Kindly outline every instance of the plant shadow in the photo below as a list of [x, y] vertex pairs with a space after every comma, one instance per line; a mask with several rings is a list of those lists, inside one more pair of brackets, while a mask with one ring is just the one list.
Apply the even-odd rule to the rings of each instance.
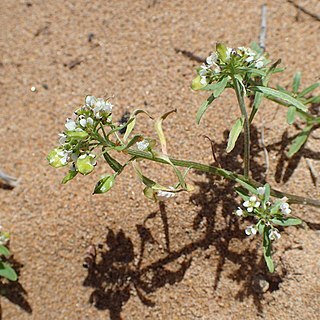
[[[4, 297], [14, 304], [18, 306], [23, 310], [29, 314], [32, 314], [32, 309], [27, 299], [27, 292], [19, 281], [12, 281], [2, 280], [0, 283], [0, 297]], [[11, 265], [15, 270], [18, 276], [20, 275], [20, 272], [23, 265], [12, 257], [9, 258], [5, 260], [11, 264]], [[2, 319], [2, 309], [0, 304], [0, 320]]]
[[[242, 301], [249, 297], [253, 298], [258, 314], [263, 314], [263, 306], [261, 302], [265, 292], [277, 290], [285, 272], [270, 275], [261, 256], [261, 242], [257, 239], [250, 241], [240, 226], [238, 218], [233, 213], [239, 204], [234, 188], [234, 182], [225, 180], [206, 173], [197, 172], [201, 179], [195, 182], [199, 190], [190, 197], [190, 201], [197, 207], [197, 213], [193, 219], [191, 230], [194, 239], [188, 243], [183, 244], [176, 250], [171, 249], [172, 240], [179, 243], [180, 239], [171, 239], [169, 229], [166, 207], [163, 202], [159, 202], [159, 210], [150, 213], [141, 224], [136, 224], [136, 230], [140, 240], [140, 246], [135, 249], [132, 241], [122, 230], [116, 231], [109, 229], [103, 244], [89, 254], [90, 262], [86, 264], [88, 268], [88, 273], [83, 285], [93, 289], [90, 296], [90, 302], [99, 310], [109, 310], [111, 320], [121, 319], [121, 313], [124, 306], [129, 300], [131, 296], [137, 296], [145, 306], [153, 307], [155, 303], [152, 298], [152, 294], [162, 287], [175, 284], [183, 280], [186, 272], [191, 265], [194, 258], [193, 252], [200, 250], [207, 254], [212, 251], [218, 256], [214, 270], [213, 292], [218, 290], [218, 284], [225, 276], [237, 282], [240, 288], [235, 294], [235, 299]], [[212, 142], [216, 160], [223, 168], [241, 173], [243, 162], [242, 156], [243, 136], [241, 135], [237, 144], [233, 151], [228, 154], [220, 151], [225, 149], [228, 132], [224, 133], [224, 142], [217, 144]], [[159, 217], [162, 222], [165, 245], [164, 253], [151, 262], [148, 261], [148, 247], [158, 245], [158, 240], [147, 226], [146, 222]], [[263, 150], [259, 144], [258, 131], [254, 126], [251, 133], [254, 141], [251, 148], [255, 156], [251, 159], [251, 172], [254, 179], [263, 183], [265, 168], [260, 158]], [[232, 271], [224, 271], [226, 261], [233, 263]]]

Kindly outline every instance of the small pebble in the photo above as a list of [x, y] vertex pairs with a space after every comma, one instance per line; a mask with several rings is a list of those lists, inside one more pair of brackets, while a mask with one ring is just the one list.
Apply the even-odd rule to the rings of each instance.
[[33, 86], [29, 89], [33, 92], [35, 92], [36, 91], [36, 87]]

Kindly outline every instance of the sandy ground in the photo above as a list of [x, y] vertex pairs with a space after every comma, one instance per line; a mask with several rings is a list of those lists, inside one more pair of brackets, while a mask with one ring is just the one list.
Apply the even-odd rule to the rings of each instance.
[[[200, 56], [207, 56], [218, 41], [233, 46], [247, 45], [258, 39], [260, 24], [260, 7], [264, 1], [180, 0], [53, 1], [9, 0], [1, 3], [0, 62], [0, 163], [1, 169], [20, 178], [20, 185], [12, 190], [0, 189], [0, 222], [11, 234], [11, 250], [20, 269], [19, 284], [3, 285], [1, 301], [2, 319], [82, 319], [316, 319], [320, 312], [320, 255], [319, 242], [320, 210], [310, 207], [294, 206], [294, 212], [306, 221], [302, 227], [283, 231], [281, 240], [275, 245], [277, 270], [274, 275], [268, 274], [261, 258], [261, 242], [244, 236], [245, 225], [232, 218], [231, 213], [238, 205], [230, 186], [214, 177], [191, 173], [189, 181], [197, 187], [192, 194], [182, 194], [162, 208], [144, 199], [142, 189], [130, 170], [123, 174], [111, 192], [100, 196], [91, 196], [96, 179], [108, 169], [101, 163], [92, 175], [80, 178], [65, 186], [59, 185], [65, 170], [54, 170], [47, 165], [45, 156], [55, 145], [65, 119], [80, 105], [87, 94], [113, 96], [115, 118], [128, 111], [143, 107], [155, 117], [175, 107], [179, 112], [166, 121], [165, 128], [169, 143], [169, 153], [180, 158], [212, 163], [210, 147], [202, 134], [207, 133], [216, 142], [220, 160], [227, 168], [240, 169], [240, 149], [227, 156], [224, 151], [226, 131], [238, 116], [235, 97], [226, 92], [208, 112], [200, 127], [195, 124], [195, 113], [206, 94], [191, 92], [190, 85], [198, 63], [176, 52], [174, 48], [191, 51]], [[303, 72], [303, 86], [319, 80], [320, 31], [318, 21], [283, 0], [266, 1], [268, 10], [267, 49], [273, 59], [281, 58], [287, 72], [276, 77], [274, 83], [289, 84], [295, 71]], [[271, 163], [267, 179], [273, 186], [286, 191], [319, 199], [320, 191], [312, 183], [305, 159], [309, 158], [316, 170], [320, 171], [320, 140], [311, 138], [301, 155], [289, 163], [281, 163], [281, 151], [273, 146], [287, 129], [290, 136], [296, 132], [285, 124], [285, 111], [266, 101], [254, 124], [255, 150], [252, 162], [255, 178], [263, 180], [264, 156], [258, 141], [263, 118]], [[82, 266], [83, 258], [90, 243], [98, 247], [98, 262], [95, 280]], [[171, 172], [151, 165], [150, 175], [164, 182], [170, 181]], [[320, 3], [316, 0], [300, 0], [299, 4], [314, 13], [320, 14]], [[137, 131], [152, 133], [152, 123], [142, 116]], [[256, 283], [269, 283], [269, 289], [263, 294]]]

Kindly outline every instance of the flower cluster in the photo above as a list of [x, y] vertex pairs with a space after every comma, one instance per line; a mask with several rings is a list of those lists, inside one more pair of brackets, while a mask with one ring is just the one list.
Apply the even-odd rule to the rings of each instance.
[[234, 214], [240, 217], [246, 217], [251, 216], [259, 221], [254, 225], [249, 225], [245, 230], [246, 235], [255, 235], [259, 231], [259, 227], [263, 226], [267, 228], [268, 236], [270, 240], [275, 240], [280, 238], [281, 236], [278, 229], [275, 227], [276, 225], [285, 226], [293, 225], [298, 224], [301, 222], [299, 219], [292, 218], [287, 216], [292, 212], [287, 201], [289, 200], [285, 197], [277, 200], [273, 203], [269, 202], [270, 194], [270, 187], [267, 183], [264, 187], [260, 187], [256, 189], [255, 195], [249, 196], [251, 197], [241, 194], [240, 194], [243, 198], [245, 200], [242, 204], [244, 208], [238, 207]]
[[199, 81], [202, 86], [206, 86], [206, 85], [219, 80], [223, 77], [230, 74], [245, 74], [249, 70], [254, 73], [254, 69], [263, 69], [269, 62], [266, 58], [261, 51], [256, 51], [250, 48], [244, 47], [233, 48], [227, 47], [222, 44], [218, 44], [216, 51], [209, 55], [206, 60], [197, 71], [199, 76]]
[[80, 108], [75, 111], [71, 118], [67, 118], [65, 125], [65, 131], [59, 134], [59, 142], [60, 146], [52, 150], [47, 157], [50, 165], [56, 168], [65, 166], [70, 164], [70, 171], [75, 173], [79, 172], [83, 174], [88, 174], [93, 170], [96, 162], [96, 157], [91, 151], [89, 145], [93, 134], [100, 122], [103, 125], [112, 123], [112, 103], [101, 98], [97, 98], [93, 96], [87, 96], [85, 99], [85, 104]]

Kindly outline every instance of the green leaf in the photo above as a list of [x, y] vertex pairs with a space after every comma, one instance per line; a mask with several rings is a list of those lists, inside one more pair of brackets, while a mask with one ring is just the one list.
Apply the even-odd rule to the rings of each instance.
[[258, 230], [260, 235], [263, 235], [264, 234], [265, 224], [264, 222], [260, 220], [258, 224]]
[[227, 54], [227, 48], [224, 44], [220, 43], [217, 43], [216, 46], [216, 50], [218, 54], [219, 59], [223, 62], [226, 62]]
[[98, 181], [95, 187], [93, 194], [100, 194], [108, 192], [114, 185], [116, 175], [118, 174], [116, 173], [112, 175], [107, 175]]
[[312, 125], [308, 125], [310, 126], [306, 126], [297, 136], [293, 141], [291, 146], [287, 154], [288, 157], [290, 158], [300, 150], [300, 148], [304, 145], [307, 140], [310, 133], [313, 127]]
[[308, 94], [312, 92], [314, 90], [320, 86], [320, 82], [316, 82], [318, 83], [315, 83], [306, 88], [298, 94], [298, 97], [303, 97]]
[[269, 238], [269, 232], [270, 228], [266, 227], [264, 228], [263, 239], [263, 246], [264, 258], [266, 262], [269, 272], [273, 273], [275, 269], [274, 266], [273, 259], [272, 261], [271, 245], [271, 241]]
[[129, 120], [126, 125], [127, 125], [126, 127], [126, 131], [124, 135], [123, 140], [126, 141], [133, 130], [135, 126], [136, 122], [136, 120], [135, 115], [133, 118], [129, 119]]
[[103, 151], [103, 154], [104, 158], [111, 168], [116, 172], [120, 173], [122, 171], [123, 167], [117, 160], [112, 157], [111, 156], [107, 151]]
[[270, 186], [267, 182], [264, 186], [265, 190], [264, 199], [264, 203], [268, 202], [270, 198], [270, 190], [271, 192]]
[[243, 179], [236, 177], [235, 180], [237, 182], [251, 193], [255, 195], [257, 195], [257, 190], [254, 185], [253, 186], [250, 182], [246, 181]]
[[295, 76], [294, 76], [292, 88], [294, 93], [297, 93], [299, 89], [300, 85], [301, 77], [301, 72], [296, 72]]
[[167, 154], [166, 140], [165, 137], [162, 127], [163, 120], [164, 120], [171, 114], [177, 111], [178, 110], [174, 109], [166, 113], [159, 118], [155, 120], [155, 128], [156, 132], [158, 135], [161, 146], [162, 152], [165, 154]]
[[241, 118], [237, 119], [231, 130], [229, 134], [228, 142], [226, 151], [227, 153], [231, 152], [234, 148], [237, 140], [242, 130], [244, 122], [243, 117], [239, 117]]
[[295, 120], [296, 111], [296, 107], [292, 106], [289, 106], [287, 113], [287, 121], [289, 125], [293, 124]]
[[[136, 123], [136, 116], [141, 113], [143, 113], [147, 115], [150, 119], [153, 119], [150, 114], [145, 111], [141, 109], [138, 109], [133, 112], [128, 121], [125, 125], [126, 127], [126, 131], [123, 137], [123, 139], [125, 142], [128, 138], [130, 134], [134, 128]], [[119, 131], [121, 128], [122, 127], [119, 127]]]
[[199, 124], [202, 117], [211, 103], [215, 100], [214, 94], [211, 94], [207, 99], [206, 101], [202, 103], [202, 104], [198, 110], [196, 117], [196, 121], [198, 125]]
[[251, 90], [261, 92], [267, 97], [269, 96], [273, 98], [280, 99], [289, 103], [299, 109], [303, 111], [307, 111], [307, 110], [306, 106], [296, 99], [288, 94], [279, 91], [274, 89], [260, 86], [255, 86], [257, 87], [252, 87]]
[[272, 222], [277, 225], [282, 226], [292, 226], [301, 224], [303, 222], [300, 219], [291, 217], [286, 217], [288, 218], [275, 218], [271, 219]]
[[0, 261], [0, 277], [3, 277], [11, 281], [16, 281], [18, 277], [14, 269], [7, 263]]
[[2, 245], [0, 245], [0, 255], [9, 256], [10, 256], [10, 251], [7, 249], [8, 248]]
[[200, 90], [213, 91], [214, 98], [216, 98], [220, 96], [220, 95], [224, 90], [225, 89], [229, 79], [228, 78], [227, 76], [222, 79], [222, 80], [218, 82], [213, 84], [208, 84]]
[[310, 97], [306, 102], [306, 104], [319, 104], [320, 102], [320, 95], [318, 96]]
[[234, 189], [237, 194], [244, 200], [246, 201], [249, 200], [250, 197], [248, 191], [240, 187], [235, 187]]
[[62, 184], [66, 184], [67, 182], [71, 180], [76, 176], [78, 172], [75, 170], [69, 170], [68, 174], [65, 176], [61, 182]]

